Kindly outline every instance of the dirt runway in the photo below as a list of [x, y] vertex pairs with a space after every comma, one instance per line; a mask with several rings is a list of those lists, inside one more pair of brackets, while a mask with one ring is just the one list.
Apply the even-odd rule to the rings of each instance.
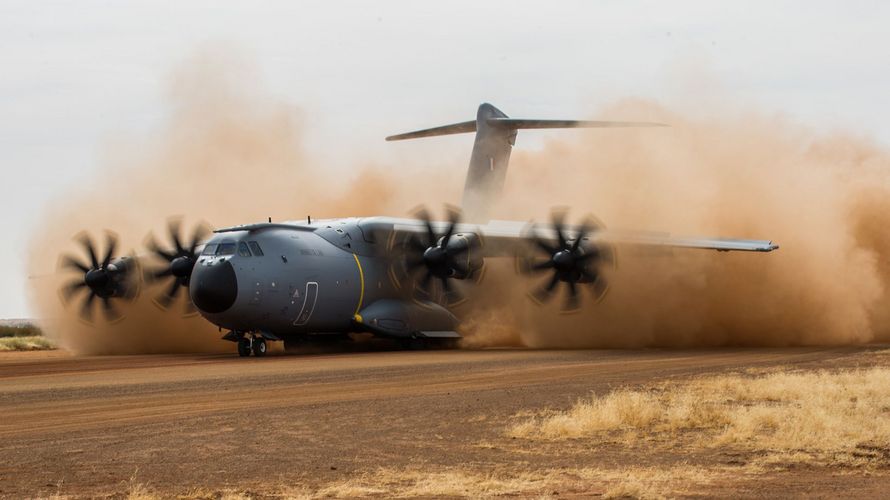
[[[666, 456], [628, 456], [619, 450], [595, 450], [569, 445], [564, 452], [513, 443], [504, 434], [505, 425], [518, 413], [545, 408], [566, 408], [585, 395], [623, 385], [645, 384], [653, 381], [782, 365], [806, 368], [848, 367], [887, 362], [887, 358], [873, 354], [879, 347], [826, 349], [768, 349], [693, 351], [591, 351], [470, 350], [283, 355], [243, 359], [230, 355], [179, 355], [72, 357], [60, 352], [0, 353], [0, 496], [120, 496], [136, 481], [163, 495], [231, 490], [272, 497], [286, 487], [317, 489], [329, 483], [373, 472], [379, 468], [434, 471], [462, 468], [484, 473], [508, 470], [556, 469], [606, 463], [721, 462], [719, 453], [692, 455], [682, 449]], [[774, 496], [778, 484], [784, 494], [870, 494], [890, 485], [884, 474], [872, 474], [867, 482], [854, 474], [830, 475], [816, 469], [729, 484], [710, 485], [708, 492]], [[569, 496], [597, 493], [566, 491]]]

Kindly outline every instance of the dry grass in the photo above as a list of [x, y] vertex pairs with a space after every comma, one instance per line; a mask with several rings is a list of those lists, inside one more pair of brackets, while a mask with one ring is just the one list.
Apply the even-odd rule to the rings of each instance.
[[[632, 467], [611, 469], [593, 468], [574, 468], [544, 469], [532, 472], [518, 472], [511, 470], [488, 473], [471, 472], [463, 469], [447, 469], [434, 472], [388, 468], [382, 468], [350, 478], [331, 482], [316, 488], [285, 486], [261, 494], [260, 498], [273, 498], [291, 500], [311, 500], [327, 498], [428, 498], [432, 497], [487, 498], [510, 496], [552, 498], [556, 495], [584, 496], [593, 495], [609, 498], [630, 498], [653, 499], [675, 497], [695, 492], [729, 472], [723, 468], [707, 469], [681, 464], [664, 468], [646, 467]], [[135, 475], [122, 483], [122, 495], [112, 494], [114, 498], [122, 497], [128, 500], [157, 500], [169, 498], [220, 500], [250, 500], [254, 495], [243, 491], [197, 488], [180, 495], [162, 494], [138, 480]], [[63, 500], [71, 497], [58, 493], [48, 498]], [[737, 467], [730, 472], [738, 475]]]
[[553, 440], [573, 438], [647, 440], [663, 438], [675, 441], [692, 440], [698, 446], [730, 446], [752, 451], [776, 454], [793, 461], [813, 461], [857, 466], [890, 462], [890, 368], [874, 368], [836, 372], [776, 373], [751, 377], [739, 375], [702, 378], [679, 384], [665, 384], [649, 389], [622, 389], [581, 401], [565, 412], [546, 412], [513, 425], [508, 431], [510, 437]]
[[53, 343], [43, 336], [31, 336], [21, 337], [12, 336], [8, 337], [0, 337], [0, 351], [16, 351], [39, 350], [46, 350], [55, 349], [56, 347]]
[[433, 497], [488, 498], [506, 496], [535, 496], [552, 497], [555, 492], [561, 494], [601, 495], [607, 498], [663, 498], [686, 494], [696, 487], [712, 482], [722, 471], [681, 465], [662, 469], [633, 467], [617, 469], [590, 468], [549, 470], [529, 472], [480, 473], [457, 469], [451, 469], [433, 472], [403, 470], [383, 468], [371, 473], [328, 484], [317, 490], [301, 490], [283, 489], [279, 496], [288, 499], [348, 498], [367, 497], [390, 498], [426, 498]]

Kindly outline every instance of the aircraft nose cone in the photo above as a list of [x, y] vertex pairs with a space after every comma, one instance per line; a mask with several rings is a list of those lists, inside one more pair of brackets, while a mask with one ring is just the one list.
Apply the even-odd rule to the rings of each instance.
[[237, 297], [237, 282], [235, 272], [230, 262], [226, 261], [207, 266], [196, 266], [192, 275], [189, 290], [192, 301], [199, 310], [209, 313], [220, 313], [230, 308], [234, 303]]

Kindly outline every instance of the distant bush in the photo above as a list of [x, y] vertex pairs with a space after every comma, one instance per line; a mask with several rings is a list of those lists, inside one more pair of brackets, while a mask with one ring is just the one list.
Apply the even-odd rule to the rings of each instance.
[[0, 351], [17, 351], [40, 350], [56, 349], [55, 345], [46, 338], [41, 336], [32, 336], [30, 337], [10, 337], [0, 338]]
[[0, 328], [0, 338], [17, 337], [27, 337], [42, 336], [43, 334], [39, 327], [32, 325], [13, 326], [3, 325]]

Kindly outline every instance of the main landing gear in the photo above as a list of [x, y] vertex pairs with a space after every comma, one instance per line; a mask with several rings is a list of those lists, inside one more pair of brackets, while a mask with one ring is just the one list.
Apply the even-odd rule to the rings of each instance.
[[266, 355], [267, 351], [267, 345], [264, 337], [244, 336], [239, 339], [237, 344], [239, 356], [244, 357], [250, 356], [251, 352], [257, 357], [262, 357]]

